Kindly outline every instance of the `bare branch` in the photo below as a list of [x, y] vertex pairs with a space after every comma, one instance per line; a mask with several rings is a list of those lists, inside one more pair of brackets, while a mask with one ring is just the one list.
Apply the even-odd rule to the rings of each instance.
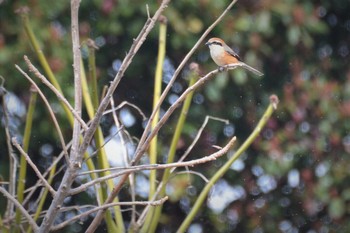
[[[228, 120], [223, 119], [211, 116], [206, 116], [204, 121], [202, 125], [197, 133], [195, 138], [191, 144], [187, 149], [183, 155], [181, 157], [178, 162], [180, 162], [184, 160], [193, 148], [195, 144], [196, 144], [200, 137], [205, 127], [210, 119], [223, 122], [226, 124], [230, 123], [229, 122]], [[172, 169], [171, 173], [173, 171]]]
[[136, 205], [149, 206], [153, 206], [162, 205], [166, 200], [167, 202], [168, 198], [167, 196], [164, 197], [156, 201], [142, 201], [122, 202], [105, 204], [101, 206], [94, 208], [85, 212], [75, 216], [66, 221], [52, 227], [51, 230], [54, 231], [58, 230], [64, 227], [65, 227], [71, 223], [89, 215], [100, 210], [104, 210], [111, 207], [116, 206], [126, 206], [130, 205], [134, 206]]
[[29, 76], [26, 72], [25, 72], [17, 65], [15, 65], [16, 69], [20, 71], [23, 75], [35, 88], [38, 92], [40, 96], [44, 102], [48, 110], [53, 121], [59, 137], [63, 150], [65, 153], [67, 163], [69, 163], [68, 155], [68, 151], [65, 143], [64, 138], [57, 120], [55, 115], [46, 97], [45, 96], [36, 84]]
[[[35, 185], [34, 185], [25, 191], [28, 192], [29, 192], [26, 196], [26, 197], [23, 202], [23, 205], [26, 205], [37, 188], [41, 186], [40, 181], [41, 180], [38, 180]], [[57, 158], [55, 158], [51, 164], [46, 170], [43, 174], [43, 177], [46, 177], [49, 173], [52, 168], [57, 165], [57, 163], [61, 160], [64, 155], [64, 152], [61, 152]], [[57, 169], [59, 170], [55, 173], [58, 174], [62, 169], [63, 168], [62, 166], [61, 169]], [[71, 143], [71, 142], [67, 144], [68, 149], [70, 147]]]
[[115, 112], [116, 111], [122, 108], [126, 105], [127, 105], [133, 108], [142, 116], [143, 120], [146, 120], [147, 118], [140, 108], [137, 106], [127, 101], [124, 101], [121, 103], [116, 107], [115, 108], [113, 107], [110, 109], [104, 112], [103, 115], [104, 115]]
[[198, 176], [203, 179], [206, 183], [210, 181], [202, 174], [202, 173], [189, 170], [188, 171], [184, 171], [176, 172], [175, 176], [176, 175], [181, 174], [193, 174]]
[[[77, 114], [80, 118], [81, 115], [82, 105], [82, 97], [81, 74], [81, 65], [80, 60], [81, 60], [79, 32], [79, 25], [78, 16], [79, 10], [80, 0], [71, 0], [71, 26], [72, 42], [73, 60], [74, 82], [74, 94], [75, 92], [74, 98], [75, 104], [74, 109]], [[75, 118], [74, 122], [72, 139], [71, 158], [72, 160], [80, 165], [81, 159], [82, 154], [78, 153], [79, 149], [80, 131], [81, 125], [77, 118]]]
[[149, 7], [147, 3], [146, 5], [146, 9], [148, 18], [150, 19], [151, 17], [150, 16]]
[[[121, 131], [119, 131], [118, 136], [119, 134], [119, 139], [121, 143], [122, 147], [122, 151], [124, 163], [128, 168], [129, 164], [129, 157], [124, 138], [123, 132]], [[129, 179], [130, 188], [131, 200], [132, 201], [134, 202], [136, 199], [135, 189], [135, 185], [134, 174], [130, 174]], [[131, 208], [132, 210], [131, 216], [131, 220], [130, 224], [132, 224], [135, 222], [136, 214], [136, 208], [134, 204]], [[119, 128], [121, 127], [119, 120], [115, 111], [113, 111], [112, 114], [116, 127]], [[111, 98], [111, 108], [116, 110], [113, 98]], [[124, 106], [121, 104], [117, 107], [122, 106]], [[123, 102], [127, 103], [126, 101]]]
[[[39, 229], [38, 233], [44, 233], [48, 232], [51, 227], [62, 204], [74, 180], [77, 173], [78, 169], [80, 169], [83, 153], [79, 153], [80, 133], [81, 125], [78, 119], [74, 118], [72, 141], [71, 151], [70, 158], [70, 162], [66, 171], [62, 179], [62, 181], [57, 191], [57, 194], [52, 201]], [[79, 40], [79, 31], [78, 16], [79, 10], [80, 0], [71, 0], [71, 30], [72, 38], [73, 60], [74, 82], [75, 95], [74, 97], [75, 105], [74, 109], [79, 116], [81, 116], [82, 104], [81, 70], [80, 63], [81, 58]]]
[[74, 195], [81, 192], [86, 190], [87, 188], [91, 186], [122, 175], [142, 170], [155, 170], [177, 167], [182, 167], [191, 166], [191, 167], [199, 164], [208, 162], [214, 160], [228, 152], [228, 151], [233, 145], [237, 137], [233, 137], [222, 149], [210, 155], [197, 159], [189, 161], [182, 162], [178, 162], [166, 164], [157, 164], [143, 165], [127, 167], [123, 168], [123, 171], [122, 171], [112, 174], [95, 179], [80, 186], [71, 190], [69, 194]]
[[36, 166], [32, 161], [28, 155], [22, 148], [18, 143], [16, 138], [14, 136], [12, 139], [13, 146], [14, 145], [26, 159], [28, 163], [32, 168], [35, 172], [38, 177], [43, 183], [45, 187], [49, 190], [53, 198], [56, 194], [56, 192], [47, 181], [40, 172]]
[[10, 201], [18, 208], [27, 219], [30, 225], [31, 225], [35, 232], [38, 231], [38, 226], [31, 216], [30, 215], [20, 203], [16, 200], [14, 196], [13, 196], [2, 187], [0, 185], [0, 192]]
[[67, 106], [74, 116], [80, 123], [83, 127], [86, 131], [88, 127], [84, 121], [80, 116], [74, 109], [60, 91], [55, 88], [46, 78], [45, 76], [41, 74], [39, 70], [33, 65], [27, 56], [24, 56], [24, 59], [29, 69], [29, 71], [33, 72], [35, 76], [41, 80], [46, 86], [54, 92], [60, 101], [61, 101]]
[[[120, 131], [122, 131], [124, 126], [122, 124], [121, 128], [118, 129], [117, 132], [114, 133], [111, 137], [106, 140], [105, 141], [103, 145], [98, 148], [96, 148], [96, 150], [92, 153], [91, 154], [88, 158], [84, 159], [84, 162], [88, 161], [87, 160], [92, 158], [97, 155], [98, 152], [108, 143], [113, 139], [115, 135], [119, 134]], [[101, 172], [104, 172], [110, 170], [110, 168], [106, 168], [108, 169], [101, 169]], [[85, 172], [88, 173], [94, 173], [89, 171], [90, 172]], [[82, 173], [78, 174], [81, 175], [81, 174]]]

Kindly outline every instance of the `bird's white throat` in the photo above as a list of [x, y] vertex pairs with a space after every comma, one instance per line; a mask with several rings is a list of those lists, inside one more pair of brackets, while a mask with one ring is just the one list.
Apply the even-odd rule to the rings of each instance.
[[222, 62], [222, 58], [225, 53], [224, 47], [216, 44], [212, 44], [208, 47], [210, 48], [210, 53], [212, 58], [216, 64], [220, 66], [225, 65]]

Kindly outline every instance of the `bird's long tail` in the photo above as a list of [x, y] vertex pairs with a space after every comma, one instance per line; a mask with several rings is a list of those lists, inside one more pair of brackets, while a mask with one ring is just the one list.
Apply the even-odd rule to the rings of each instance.
[[241, 67], [242, 67], [247, 70], [259, 76], [263, 76], [263, 73], [252, 67], [243, 62], [239, 62], [237, 63], [236, 63], [228, 65], [228, 67], [232, 67], [231, 68], [240, 66]]

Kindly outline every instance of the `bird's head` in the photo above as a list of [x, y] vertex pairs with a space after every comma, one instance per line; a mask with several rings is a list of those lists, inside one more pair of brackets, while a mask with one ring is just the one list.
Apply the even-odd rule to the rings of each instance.
[[214, 46], [218, 46], [223, 47], [223, 46], [225, 43], [222, 39], [214, 37], [215, 38], [210, 38], [206, 44], [204, 44], [210, 46], [208, 47]]
[[214, 38], [209, 39], [206, 45], [208, 45], [209, 49], [210, 49], [210, 53], [212, 57], [217, 64], [219, 64], [217, 60], [218, 58], [223, 57], [223, 56], [225, 53], [225, 43], [222, 39], [214, 37]]

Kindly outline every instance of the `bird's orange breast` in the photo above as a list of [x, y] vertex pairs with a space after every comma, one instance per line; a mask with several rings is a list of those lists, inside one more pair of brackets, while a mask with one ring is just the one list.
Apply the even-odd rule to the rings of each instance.
[[213, 59], [217, 65], [222, 66], [239, 62], [239, 60], [237, 58], [226, 52], [219, 54], [215, 54], [215, 56], [212, 56]]

